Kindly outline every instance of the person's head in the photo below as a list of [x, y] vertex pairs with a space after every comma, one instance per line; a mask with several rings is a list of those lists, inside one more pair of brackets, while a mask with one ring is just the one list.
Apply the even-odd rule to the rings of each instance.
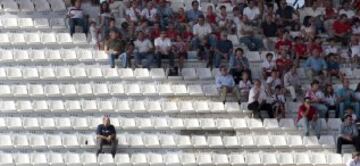
[[352, 122], [352, 115], [350, 114], [346, 114], [344, 117], [344, 123], [347, 124], [351, 124]]
[[276, 87], [275, 85], [275, 93], [279, 95], [279, 93], [280, 95], [282, 91], [280, 90], [282, 89], [281, 85], [277, 85]]
[[267, 53], [266, 56], [267, 61], [270, 62], [271, 62], [273, 58], [273, 54], [271, 53]]
[[235, 54], [236, 58], [241, 58], [242, 57], [244, 52], [242, 48], [238, 47], [240, 48], [238, 48], [235, 50]]
[[103, 118], [103, 125], [107, 127], [108, 126], [110, 125], [110, 120], [109, 116], [105, 115]]
[[105, 13], [110, 12], [109, 4], [105, 1], [102, 3], [101, 4], [100, 9], [100, 13]]
[[205, 17], [202, 15], [201, 14], [198, 18], [198, 22], [200, 25], [204, 25], [205, 21]]
[[311, 102], [311, 101], [310, 97], [305, 97], [304, 99], [304, 103], [303, 101], [304, 105], [309, 106], [310, 106]]
[[352, 153], [352, 159], [358, 161], [360, 160], [360, 152], [356, 152], [356, 151]]
[[76, 8], [80, 8], [81, 6], [81, 0], [76, 0], [74, 5]]
[[144, 38], [144, 32], [140, 31], [139, 30], [137, 38], [140, 40], [143, 40]]
[[311, 88], [313, 91], [317, 91], [319, 88], [319, 81], [315, 80], [313, 80], [311, 84]]
[[166, 32], [165, 31], [161, 31], [160, 34], [160, 38], [164, 39], [166, 36]]
[[223, 40], [227, 40], [227, 32], [223, 31], [222, 33], [221, 31], [220, 39]]
[[255, 79], [254, 82], [254, 86], [257, 88], [261, 88], [262, 83], [261, 82], [259, 79]]
[[111, 30], [110, 33], [110, 39], [114, 39], [113, 40], [118, 38], [119, 35], [117, 31], [115, 30]]
[[199, 2], [197, 0], [193, 0], [195, 1], [192, 1], [192, 9], [194, 10], [198, 10], [199, 8]]
[[116, 20], [114, 18], [110, 18], [109, 23], [109, 27], [115, 27], [116, 25]]
[[343, 88], [349, 88], [350, 84], [349, 80], [345, 78], [344, 80], [343, 78], [342, 85], [343, 83]]
[[250, 0], [248, 1], [249, 3], [248, 4], [250, 8], [252, 8], [256, 5], [255, 4], [254, 0]]
[[212, 5], [208, 5], [207, 9], [207, 13], [213, 13], [213, 6]]
[[283, 8], [287, 6], [287, 4], [286, 0], [280, 0], [280, 7]]
[[226, 6], [222, 5], [221, 7], [220, 5], [220, 12], [222, 13], [226, 13]]
[[220, 69], [221, 75], [225, 76], [226, 75], [228, 74], [228, 70], [226, 66], [221, 66]]
[[147, 4], [147, 8], [149, 9], [153, 8], [153, 2], [151, 1], [150, 0]]
[[341, 14], [340, 17], [340, 21], [345, 22], [347, 21], [347, 15], [345, 14]]
[[272, 70], [271, 73], [271, 77], [274, 78], [278, 78], [278, 71], [276, 70]]
[[320, 58], [320, 50], [316, 48], [312, 50], [312, 54], [314, 57], [315, 58]]
[[182, 7], [181, 6], [178, 10], [178, 14], [181, 15], [185, 15], [185, 9]]
[[242, 80], [245, 81], [249, 80], [249, 76], [247, 72], [242, 72]]
[[126, 48], [126, 52], [129, 54], [132, 54], [134, 50], [134, 46], [133, 43], [128, 43], [130, 44], [127, 44]]
[[297, 73], [297, 67], [298, 66], [294, 65], [289, 69], [291, 70], [289, 70], [292, 75], [293, 73], [293, 75]]

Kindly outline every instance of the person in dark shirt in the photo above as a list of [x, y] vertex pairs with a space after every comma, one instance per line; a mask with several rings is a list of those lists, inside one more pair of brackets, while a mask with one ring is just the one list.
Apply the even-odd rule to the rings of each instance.
[[108, 116], [104, 116], [103, 119], [103, 124], [98, 125], [96, 132], [97, 138], [97, 150], [96, 155], [98, 156], [102, 151], [104, 145], [110, 145], [111, 147], [111, 152], [113, 156], [114, 157], [115, 157], [117, 146], [116, 131], [114, 126], [110, 124], [110, 119]]
[[221, 59], [224, 58], [226, 60], [228, 60], [233, 51], [233, 45], [231, 41], [227, 39], [227, 34], [226, 32], [222, 32], [220, 36], [220, 40], [217, 41], [216, 47], [216, 51], [214, 59], [214, 64], [217, 69], [219, 67], [221, 63]]
[[266, 16], [266, 20], [263, 22], [262, 22], [261, 26], [264, 36], [268, 38], [271, 37], [276, 37], [277, 32], [278, 28], [277, 30], [277, 25], [274, 20], [274, 19], [271, 15], [267, 15], [269, 16]]

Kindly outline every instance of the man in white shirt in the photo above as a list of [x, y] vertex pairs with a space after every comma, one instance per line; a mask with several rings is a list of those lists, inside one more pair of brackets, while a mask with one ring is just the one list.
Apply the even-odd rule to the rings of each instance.
[[172, 67], [174, 67], [175, 63], [174, 65], [175, 58], [173, 54], [172, 55], [170, 50], [171, 46], [171, 40], [167, 37], [166, 36], [166, 32], [161, 30], [160, 37], [156, 38], [154, 42], [155, 48], [155, 53], [158, 67], [160, 68], [161, 66], [161, 62], [163, 58], [166, 58], [170, 60], [169, 65]]
[[146, 20], [150, 22], [154, 22], [156, 21], [157, 9], [154, 7], [153, 2], [152, 3], [151, 1], [147, 3], [147, 7], [142, 10], [141, 15], [144, 20]]
[[297, 70], [296, 66], [292, 66], [292, 67], [284, 76], [284, 86], [290, 93], [294, 103], [295, 102], [297, 101], [297, 96], [296, 91], [299, 90], [299, 91], [301, 90], [300, 81], [296, 70]]
[[270, 118], [273, 118], [272, 108], [271, 104], [268, 104], [266, 100], [267, 99], [267, 95], [264, 88], [263, 89], [261, 81], [257, 79], [257, 80], [254, 81], [254, 85], [251, 89], [249, 93], [248, 104], [248, 109], [254, 112], [253, 113], [254, 118], [260, 118], [262, 119], [260, 112], [261, 110], [265, 110]]
[[[192, 49], [198, 49], [202, 43], [202, 41], [206, 41], [207, 43], [210, 39], [211, 41], [211, 35], [212, 31], [211, 27], [207, 22], [206, 24], [204, 16], [200, 15], [198, 19], [198, 23], [193, 26], [193, 32], [194, 36], [192, 42]], [[214, 45], [216, 45], [215, 43]]]
[[260, 11], [258, 7], [254, 5], [256, 4], [255, 3], [254, 0], [249, 0], [249, 6], [245, 8], [244, 7], [243, 14], [243, 15], [247, 17], [250, 22], [256, 23], [260, 17]]
[[139, 67], [143, 66], [142, 64], [142, 60], [145, 59], [146, 59], [146, 65], [145, 63], [144, 67], [149, 68], [150, 67], [153, 60], [153, 55], [152, 53], [153, 49], [153, 45], [149, 39], [145, 38], [144, 34], [141, 30], [138, 34], [138, 36], [137, 40], [134, 41], [134, 45], [137, 53], [135, 55], [135, 62], [137, 67]]
[[83, 30], [83, 31], [86, 35], [88, 32], [88, 22], [84, 16], [84, 13], [81, 7], [81, 0], [76, 0], [74, 6], [73, 6], [68, 9], [68, 13], [67, 13], [66, 17], [69, 18], [70, 33], [72, 36], [74, 32], [75, 34], [75, 26], [81, 26]]

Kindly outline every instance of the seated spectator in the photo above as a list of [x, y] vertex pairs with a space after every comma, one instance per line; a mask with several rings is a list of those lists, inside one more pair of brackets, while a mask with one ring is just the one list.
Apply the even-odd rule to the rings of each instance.
[[217, 17], [216, 13], [215, 13], [212, 5], [208, 5], [207, 9], [206, 16], [205, 16], [207, 21], [209, 21], [207, 22], [213, 26], [215, 26]]
[[272, 38], [276, 37], [276, 35], [278, 31], [278, 27], [276, 23], [275, 22], [275, 17], [274, 19], [271, 15], [267, 15], [265, 21], [263, 21], [261, 25], [262, 33], [263, 33], [265, 37], [264, 42], [263, 40], [266, 50], [272, 50], [273, 48], [273, 42], [268, 38]]
[[285, 48], [282, 48], [279, 52], [278, 56], [275, 62], [276, 62], [276, 68], [278, 71], [280, 76], [283, 76], [285, 73], [286, 72], [290, 69], [293, 64], [292, 60], [290, 60], [290, 58], [288, 54], [287, 53]]
[[96, 155], [98, 156], [101, 152], [102, 154], [103, 146], [106, 145], [110, 145], [111, 147], [111, 152], [113, 157], [115, 157], [116, 152], [118, 143], [116, 137], [116, 131], [114, 126], [110, 123], [110, 119], [108, 116], [104, 116], [103, 119], [103, 124], [99, 124], [97, 127], [96, 133], [97, 137], [97, 150]]
[[336, 96], [334, 92], [333, 86], [331, 84], [327, 84], [325, 88], [324, 98], [324, 102], [326, 105], [329, 111], [330, 110], [337, 110], [337, 100]]
[[192, 9], [191, 9], [186, 12], [186, 16], [187, 20], [188, 21], [192, 23], [196, 21], [197, 21], [200, 16], [204, 16], [203, 15], [202, 11], [199, 10], [199, 2], [197, 0], [193, 0], [191, 6], [192, 4]]
[[131, 60], [133, 56], [134, 49], [134, 45], [131, 43], [129, 44], [127, 44], [126, 47], [125, 51], [121, 54], [119, 55], [120, 63], [120, 67], [125, 68], [131, 67], [132, 66], [131, 64]]
[[180, 35], [177, 35], [175, 40], [172, 45], [171, 49], [171, 53], [178, 59], [178, 66], [180, 70], [183, 68], [186, 57], [187, 59], [188, 46], [183, 40]]
[[295, 29], [295, 27], [298, 23], [300, 21], [296, 21], [298, 20], [298, 15], [299, 15], [297, 11], [291, 6], [287, 4], [286, 0], [280, 0], [279, 6], [276, 12], [277, 17], [279, 21], [279, 24], [283, 26], [283, 27], [287, 27], [288, 26], [292, 28], [290, 29]]
[[278, 119], [285, 118], [286, 111], [285, 110], [285, 103], [286, 101], [283, 89], [280, 85], [277, 85], [275, 88], [274, 94], [272, 96], [272, 108], [274, 113], [274, 117]]
[[320, 90], [319, 85], [319, 81], [315, 80], [311, 82], [311, 88], [306, 92], [305, 96], [310, 99], [311, 105], [311, 106], [315, 108], [317, 112], [320, 116], [320, 118], [325, 118], [327, 114], [328, 109], [327, 108], [324, 102], [324, 95], [322, 91]]
[[114, 68], [115, 66], [115, 61], [118, 57], [123, 51], [125, 47], [125, 42], [119, 39], [119, 36], [117, 31], [112, 30], [110, 33], [110, 39], [107, 41], [106, 41], [104, 49], [109, 56], [110, 64], [111, 68]]
[[[101, 32], [101, 38], [104, 39], [106, 38], [110, 30], [110, 21], [112, 20], [113, 16], [109, 7], [109, 4], [107, 2], [103, 2], [102, 4], [101, 2], [100, 9], [99, 20]], [[115, 21], [114, 19], [113, 21]]]
[[180, 7], [177, 12], [176, 15], [176, 20], [180, 25], [181, 26], [185, 26], [189, 25], [186, 23], [188, 22], [187, 19], [185, 9], [182, 7]]
[[234, 79], [236, 84], [238, 84], [240, 80], [240, 78], [243, 74], [241, 73], [246, 72], [247, 74], [250, 78], [250, 80], [252, 80], [251, 73], [248, 59], [244, 56], [244, 53], [242, 48], [238, 48], [234, 51], [236, 52], [230, 56], [229, 66], [230, 70], [230, 74], [233, 75]]
[[249, 0], [248, 6], [244, 8], [243, 13], [244, 16], [247, 17], [248, 20], [251, 25], [256, 25], [260, 22], [258, 22], [261, 18], [260, 14], [260, 10], [258, 6], [256, 6], [255, 1], [256, 0]]
[[168, 1], [164, 0], [160, 0], [158, 4], [158, 8], [157, 9], [160, 23], [160, 27], [163, 28], [167, 27], [170, 22], [172, 22], [172, 21], [174, 14], [172, 8], [170, 6]]
[[333, 24], [333, 30], [335, 37], [338, 42], [343, 42], [341, 43], [345, 46], [348, 42], [350, 38], [351, 26], [351, 25], [352, 24], [348, 23], [347, 16], [344, 14], [343, 13], [340, 17], [340, 19], [336, 20]]
[[83, 33], [87, 34], [88, 32], [88, 21], [84, 14], [84, 12], [82, 8], [81, 7], [82, 3], [81, 0], [76, 0], [73, 7], [69, 7], [68, 12], [66, 16], [68, 19], [69, 17], [69, 24], [71, 37], [75, 32], [75, 26], [81, 26], [83, 30]]
[[[150, 68], [154, 58], [153, 57], [152, 50], [153, 52], [153, 46], [151, 41], [147, 38], [145, 38], [144, 32], [140, 31], [138, 34], [138, 37], [136, 41], [134, 41], [134, 43], [135, 49], [137, 53], [135, 55], [135, 61], [136, 67], [140, 67], [143, 66], [146, 68]], [[142, 60], [145, 59], [146, 59], [146, 61], [145, 65], [142, 65]]]
[[339, 61], [336, 56], [335, 54], [331, 53], [330, 53], [327, 58], [327, 71], [328, 75], [330, 78], [331, 81], [332, 77], [333, 76], [334, 76], [340, 79], [341, 80], [343, 80], [345, 75], [341, 72], [340, 71], [340, 65], [338, 61]]
[[125, 13], [126, 17], [125, 17], [128, 22], [134, 22], [134, 23], [138, 22], [141, 17], [141, 11], [139, 7], [137, 2], [133, 1], [129, 1], [128, 4], [129, 2], [127, 9], [126, 7]]
[[312, 53], [312, 56], [307, 59], [305, 63], [305, 68], [309, 78], [312, 79], [313, 79], [317, 76], [326, 76], [326, 73], [327, 65], [325, 61], [321, 56], [319, 50], [315, 49], [314, 49]]
[[355, 123], [353, 123], [352, 116], [353, 115], [345, 115], [344, 117], [344, 121], [341, 126], [340, 131], [340, 135], [337, 140], [337, 153], [341, 154], [342, 150], [342, 145], [345, 144], [351, 144], [355, 146], [356, 151], [360, 151], [360, 140], [358, 134], [358, 130]]
[[318, 113], [316, 109], [311, 105], [311, 99], [307, 97], [304, 99], [304, 103], [299, 107], [298, 113], [297, 124], [298, 127], [303, 129], [304, 130], [304, 134], [305, 136], [309, 136], [310, 134], [310, 129], [312, 129], [314, 130], [316, 135], [319, 139], [320, 135], [321, 129], [321, 123], [319, 119], [318, 118]]
[[276, 69], [276, 64], [274, 59], [273, 58], [274, 55], [271, 53], [267, 53], [266, 55], [266, 59], [262, 64], [262, 75], [264, 79], [266, 79], [271, 75], [272, 71]]
[[259, 51], [263, 49], [265, 47], [261, 38], [257, 36], [256, 28], [249, 24], [247, 17], [242, 17], [242, 19], [237, 26], [237, 30], [239, 38], [240, 38], [239, 41], [247, 46], [250, 51]]
[[292, 48], [292, 42], [290, 38], [289, 31], [284, 30], [286, 31], [281, 32], [279, 40], [275, 43], [275, 46], [276, 50], [280, 50], [282, 49], [287, 50], [291, 50]]
[[302, 24], [300, 31], [301, 29], [301, 33], [302, 33], [304, 38], [307, 39], [313, 39], [316, 35], [316, 27], [314, 21], [315, 23], [315, 18], [311, 17], [312, 16], [307, 16], [307, 21], [304, 21], [303, 26]]
[[233, 93], [238, 101], [239, 103], [241, 100], [241, 96], [239, 91], [235, 84], [233, 77], [228, 73], [228, 69], [224, 66], [221, 66], [220, 69], [221, 75], [217, 76], [216, 79], [216, 86], [220, 92], [220, 100], [225, 103], [227, 93]]
[[272, 105], [267, 102], [267, 95], [265, 91], [265, 89], [262, 85], [260, 79], [259, 81], [258, 79], [254, 81], [254, 85], [251, 89], [249, 93], [248, 104], [248, 109], [252, 111], [253, 113], [254, 118], [259, 118], [263, 119], [260, 112], [261, 110], [265, 110], [270, 118], [273, 118]]
[[153, 2], [149, 1], [146, 5], [146, 9], [145, 7], [141, 12], [141, 14], [142, 20], [143, 20], [147, 21], [151, 26], [157, 19], [157, 10], [154, 5]]
[[346, 163], [346, 166], [358, 166], [360, 162], [360, 152], [353, 152], [352, 155], [352, 159]]
[[354, 92], [354, 98], [356, 102], [360, 102], [360, 83], [358, 83]]
[[247, 72], [243, 72], [242, 75], [242, 77], [238, 84], [241, 95], [241, 96], [246, 98], [246, 101], [249, 94], [249, 93], [253, 85], [250, 79], [249, 80], [249, 76]]
[[198, 21], [198, 23], [193, 26], [193, 33], [194, 37], [192, 41], [192, 49], [195, 50], [199, 49], [201, 45], [204, 45], [204, 41], [206, 41], [207, 44], [211, 39], [212, 41], [212, 46], [216, 46], [216, 42], [214, 38], [211, 38], [212, 29], [210, 25], [209, 24], [205, 22], [205, 20], [204, 16], [199, 16]]
[[227, 13], [226, 8], [223, 4], [221, 7], [220, 5], [220, 13], [217, 17], [217, 22], [220, 28], [224, 28], [228, 29], [231, 26], [230, 21], [231, 18], [229, 17]]
[[345, 115], [351, 115], [352, 117], [353, 124], [354, 123], [358, 122], [357, 121], [357, 115], [354, 113], [352, 108], [350, 107], [345, 110]]
[[279, 75], [279, 72], [277, 70], [273, 70], [271, 74], [271, 76], [269, 76], [266, 80], [266, 89], [267, 93], [271, 95], [274, 94], [275, 88], [277, 86], [283, 87], [282, 86], [282, 81]]
[[178, 33], [178, 31], [179, 30], [175, 29], [174, 25], [170, 23], [167, 28], [166, 35], [171, 41], [175, 41], [177, 37]]
[[214, 67], [217, 68], [220, 66], [222, 58], [223, 59], [228, 60], [232, 54], [233, 52], [233, 45], [231, 41], [227, 39], [227, 33], [225, 32], [221, 32], [220, 38], [217, 42], [215, 52], [215, 56], [213, 62], [214, 60]]
[[342, 117], [344, 116], [344, 110], [349, 107], [355, 108], [354, 109], [356, 114], [359, 115], [359, 103], [355, 102], [354, 101], [354, 91], [349, 87], [350, 85], [348, 84], [350, 84], [348, 79], [344, 79], [342, 83], [342, 88], [340, 89], [336, 92], [337, 100], [339, 103], [339, 116]]
[[293, 102], [296, 102], [297, 100], [297, 92], [300, 92], [301, 90], [301, 85], [300, 80], [297, 73], [297, 69], [295, 65], [290, 68], [290, 69], [284, 76], [284, 85], [285, 89], [286, 89], [290, 92]]
[[157, 65], [159, 68], [161, 67], [162, 59], [166, 58], [170, 60], [169, 64], [170, 66], [174, 66], [175, 64], [175, 58], [173, 54], [172, 54], [170, 49], [172, 44], [169, 38], [166, 37], [166, 32], [164, 31], [162, 31], [160, 35], [160, 37], [156, 38], [154, 42], [155, 48], [155, 53], [157, 64]]

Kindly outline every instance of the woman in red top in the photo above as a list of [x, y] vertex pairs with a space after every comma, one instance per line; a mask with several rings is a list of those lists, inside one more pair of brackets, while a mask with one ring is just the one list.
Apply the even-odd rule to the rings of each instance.
[[278, 55], [278, 58], [276, 60], [276, 67], [279, 72], [281, 76], [283, 75], [289, 70], [293, 63], [292, 62], [288, 57], [286, 54], [286, 50], [285, 49], [281, 49], [281, 50]]
[[351, 24], [348, 22], [347, 17], [345, 14], [342, 14], [340, 17], [340, 19], [335, 21], [333, 24], [333, 31], [335, 36], [337, 40], [337, 41], [342, 42], [343, 45], [346, 45], [348, 42], [350, 36], [351, 28]]
[[177, 21], [181, 24], [185, 24], [187, 22], [186, 18], [186, 14], [184, 8], [179, 8], [177, 14]]
[[216, 13], [214, 13], [213, 8], [212, 4], [211, 6], [210, 4], [207, 8], [206, 18], [209, 24], [216, 24]]
[[275, 47], [278, 51], [281, 47], [285, 46], [287, 50], [290, 50], [292, 46], [292, 43], [290, 39], [289, 41], [289, 33], [288, 31], [284, 31], [280, 36], [282, 36], [279, 38], [281, 39], [277, 41], [275, 45]]
[[306, 46], [300, 37], [295, 37], [295, 42], [293, 46], [294, 48], [294, 50], [293, 50], [295, 54], [297, 62], [298, 61], [300, 60], [298, 59], [306, 59], [307, 57], [307, 50]]

